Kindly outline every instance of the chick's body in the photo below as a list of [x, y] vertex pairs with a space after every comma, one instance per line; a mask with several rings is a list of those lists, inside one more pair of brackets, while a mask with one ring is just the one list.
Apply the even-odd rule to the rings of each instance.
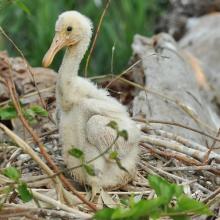
[[95, 160], [91, 163], [95, 172], [95, 176], [88, 175], [83, 168], [78, 168], [71, 171], [76, 180], [89, 185], [97, 185], [104, 188], [116, 188], [127, 183], [130, 179], [134, 177], [136, 169], [136, 164], [138, 160], [138, 143], [140, 135], [135, 123], [130, 119], [124, 107], [114, 99], [108, 96], [106, 91], [96, 88], [96, 86], [84, 79], [78, 77], [75, 84], [79, 83], [82, 87], [90, 88], [89, 92], [83, 96], [72, 106], [71, 110], [67, 112], [63, 111], [61, 106], [59, 130], [63, 147], [63, 152], [64, 160], [68, 167], [76, 166], [80, 164], [80, 160], [72, 156], [67, 152], [73, 147], [79, 148], [85, 154], [85, 161], [89, 161], [99, 155], [112, 145], [112, 144], [116, 138], [117, 132], [106, 125], [111, 121], [115, 121], [118, 125], [120, 130], [125, 129], [128, 134], [128, 140], [126, 141], [123, 137], [119, 137], [116, 142], [108, 152], [116, 151], [122, 165], [128, 172], [126, 172], [120, 168], [113, 160], [109, 159], [109, 152]]

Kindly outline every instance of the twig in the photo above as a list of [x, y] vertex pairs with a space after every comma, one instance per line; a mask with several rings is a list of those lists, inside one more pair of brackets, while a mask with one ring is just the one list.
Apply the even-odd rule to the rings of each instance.
[[200, 160], [201, 161], [203, 161], [205, 154], [205, 152], [202, 152], [198, 150], [188, 148], [188, 147], [177, 142], [173, 140], [171, 140], [167, 138], [158, 138], [158, 136], [154, 135], [142, 135], [141, 138], [142, 143], [146, 142], [151, 144], [163, 147], [186, 154], [187, 155]]
[[91, 48], [90, 48], [88, 56], [86, 62], [85, 71], [85, 75], [83, 76], [87, 77], [88, 76], [87, 72], [88, 74], [88, 67], [91, 57], [93, 50], [94, 50], [97, 39], [102, 23], [104, 17], [110, 4], [111, 0], [107, 0], [105, 7], [103, 11], [99, 20], [98, 26], [96, 30], [94, 38], [92, 44]]
[[82, 214], [82, 212], [81, 212], [76, 209], [71, 208], [67, 206], [64, 204], [63, 204], [56, 200], [47, 196], [37, 192], [37, 191], [32, 189], [33, 196], [38, 200], [42, 201], [53, 206], [54, 207], [59, 209], [59, 208], [65, 211], [72, 213]]
[[[33, 96], [37, 95], [39, 93], [36, 91], [29, 93], [21, 96], [19, 97], [21, 102], [24, 103], [22, 102], [26, 102], [26, 101], [25, 99], [30, 97]], [[39, 90], [39, 91], [41, 94], [45, 92], [45, 93], [51, 91], [55, 90], [55, 86], [52, 86], [50, 87]], [[9, 103], [10, 100], [5, 100], [7, 101], [0, 102], [0, 107], [5, 105]]]
[[115, 45], [115, 41], [112, 48], [111, 62], [111, 74], [115, 73], [114, 72], [114, 59]]
[[196, 171], [211, 170], [220, 170], [220, 164], [214, 164], [210, 165], [206, 165], [194, 166], [190, 166], [174, 167], [163, 167], [163, 170], [170, 171]]
[[146, 195], [150, 194], [151, 190], [147, 190], [145, 191], [133, 191], [125, 192], [121, 191], [117, 192], [116, 191], [110, 192], [106, 192], [107, 194], [112, 195], [140, 195], [141, 194]]
[[[141, 143], [140, 145], [145, 148], [147, 149], [154, 154], [158, 154], [166, 158], [169, 158], [176, 159], [182, 162], [187, 165], [190, 165], [189, 168], [192, 167], [200, 167], [204, 165], [200, 162], [196, 160], [181, 153], [175, 152], [176, 151], [172, 152], [162, 151], [157, 149], [154, 147], [146, 143]], [[220, 175], [219, 169], [215, 169], [214, 168], [209, 170], [209, 171], [214, 174], [216, 175]], [[163, 167], [163, 170], [169, 169], [170, 168]], [[210, 177], [210, 174], [208, 174], [208, 177]], [[178, 168], [179, 167], [175, 168], [178, 169]], [[217, 167], [218, 168], [218, 164]], [[174, 167], [173, 169], [175, 169]], [[192, 166], [193, 165], [195, 166]]]
[[220, 142], [220, 139], [216, 137], [199, 130], [182, 124], [175, 122], [168, 121], [158, 120], [153, 120], [151, 119], [147, 120], [140, 118], [133, 118], [133, 120], [140, 122], [146, 123], [146, 124], [150, 123], [155, 124], [153, 123], [160, 124], [164, 124], [168, 125], [175, 126], [190, 130], [194, 132], [198, 133], [205, 136], [217, 141]]
[[174, 133], [165, 131], [160, 129], [152, 129], [153, 132], [150, 132], [159, 136], [157, 137], [162, 137], [168, 139], [170, 139], [177, 142], [190, 148], [204, 152], [207, 152], [207, 147], [206, 147], [191, 140], [185, 138], [181, 136]]
[[175, 152], [171, 152], [161, 151], [150, 145], [146, 143], [141, 143], [141, 147], [142, 145], [143, 147], [148, 149], [154, 153], [154, 154], [158, 154], [168, 158], [173, 158], [183, 162], [183, 163], [191, 165], [196, 165], [198, 166], [202, 164], [198, 161], [181, 153]]
[[20, 155], [22, 150], [20, 149], [16, 149], [10, 157], [8, 161], [6, 166], [4, 167], [9, 167], [11, 164], [12, 163], [16, 160], [16, 158]]
[[206, 198], [201, 201], [205, 203], [206, 203], [211, 199], [212, 199], [218, 195], [219, 193], [220, 195], [220, 187], [218, 188], [212, 193], [207, 197]]
[[114, 81], [116, 81], [129, 71], [132, 69], [141, 62], [141, 60], [137, 60], [137, 61], [125, 70], [121, 73], [115, 77], [107, 84], [105, 88], [107, 89]]
[[18, 219], [18, 216], [20, 220], [22, 217], [22, 220], [25, 216], [25, 219], [33, 220], [37, 220], [40, 219], [32, 215], [31, 217], [29, 214], [30, 212], [27, 210], [21, 211], [23, 210], [18, 211], [20, 210], [12, 210], [10, 209], [11, 212], [9, 214], [9, 212], [5, 214], [3, 209], [0, 214], [0, 219], [5, 220], [12, 219], [16, 218], [14, 219]]
[[[183, 145], [191, 149], [199, 150], [197, 151], [205, 152], [204, 158], [207, 153], [208, 148], [191, 140], [184, 138], [178, 135], [174, 134], [170, 132], [163, 131], [163, 130], [156, 129], [154, 130], [155, 134], [156, 134], [165, 138], [167, 138], [178, 142]], [[210, 152], [209, 156], [209, 160], [210, 158], [214, 158], [219, 161], [220, 161], [220, 154], [219, 154], [216, 152]], [[204, 161], [204, 159], [202, 160]]]
[[44, 217], [47, 216], [54, 219], [57, 218], [68, 219], [72, 220], [81, 219], [90, 219], [91, 217], [91, 215], [83, 212], [79, 212], [77, 209], [76, 212], [72, 212], [60, 210], [55, 210], [43, 208], [35, 208], [27, 207], [23, 205], [8, 204], [4, 204], [4, 206], [2, 210], [1, 209], [1, 214], [4, 214], [17, 213], [21, 215], [20, 213], [25, 212], [30, 213], [30, 214]]
[[141, 164], [140, 162], [139, 164], [144, 171], [146, 167], [147, 167], [157, 172], [166, 177], [171, 178], [176, 181], [176, 180], [180, 180], [180, 181], [184, 182], [187, 180], [183, 178], [167, 172], [157, 167], [155, 167], [149, 164], [150, 163], [144, 163], [143, 160]]
[[[216, 144], [217, 140], [215, 138], [214, 140], [206, 155], [205, 154], [204, 163], [207, 164], [208, 164], [210, 155], [214, 148]], [[219, 137], [220, 133], [220, 127], [216, 136], [216, 138]]]

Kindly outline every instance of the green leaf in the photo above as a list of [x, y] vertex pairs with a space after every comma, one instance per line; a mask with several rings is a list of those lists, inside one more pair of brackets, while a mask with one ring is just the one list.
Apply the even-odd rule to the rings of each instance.
[[48, 113], [45, 109], [38, 105], [34, 105], [29, 108], [30, 109], [35, 113], [35, 114], [40, 116], [47, 117], [48, 115]]
[[118, 135], [124, 138], [124, 140], [126, 140], [127, 142], [128, 138], [128, 132], [126, 130], [122, 130], [118, 132]]
[[[132, 197], [130, 199], [130, 203], [128, 208], [123, 208], [119, 207], [114, 209], [104, 209], [96, 213], [95, 218], [99, 220], [103, 219], [110, 220], [116, 219], [127, 220], [152, 219], [158, 219], [161, 217], [169, 217], [175, 220], [189, 220], [191, 215], [212, 215], [212, 213], [207, 206], [197, 201], [190, 198], [183, 194], [183, 188], [175, 184], [170, 183], [162, 178], [158, 176], [149, 176], [149, 182], [152, 188], [154, 188], [156, 193], [158, 197], [156, 199], [146, 200], [142, 200], [136, 203], [134, 201]], [[174, 198], [177, 200], [175, 208], [170, 205], [170, 202]]]
[[116, 160], [118, 156], [118, 153], [116, 151], [112, 151], [109, 155], [109, 158], [113, 160]]
[[118, 131], [118, 126], [117, 122], [113, 121], [111, 121], [106, 125], [109, 127], [110, 127], [115, 130]]
[[109, 156], [110, 159], [115, 160], [115, 161], [119, 168], [125, 171], [126, 172], [128, 172], [126, 168], [124, 167], [123, 166], [121, 163], [120, 159], [118, 157], [118, 153], [116, 151], [112, 151]]
[[17, 117], [17, 113], [15, 108], [12, 106], [7, 106], [9, 107], [0, 108], [0, 119], [3, 120], [10, 120]]
[[142, 200], [137, 203], [129, 209], [124, 209], [120, 208], [116, 209], [114, 213], [112, 215], [112, 219], [125, 219], [123, 218], [132, 219], [140, 219], [140, 217], [144, 217], [142, 216], [148, 217], [152, 215], [157, 216], [159, 217], [159, 213], [161, 202], [161, 201], [158, 197], [157, 199], [147, 200]]
[[122, 199], [121, 197], [120, 202], [121, 204], [125, 206], [127, 206], [132, 205], [129, 197], [129, 199]]
[[105, 208], [97, 212], [96, 213], [94, 217], [95, 220], [109, 220], [113, 219], [111, 217], [115, 210], [116, 209], [107, 208]]
[[32, 124], [36, 124], [37, 122], [36, 118], [37, 114], [39, 116], [45, 117], [48, 116], [48, 112], [40, 106], [36, 105], [32, 105], [34, 106], [29, 107], [31, 108], [23, 109], [23, 113], [26, 119]]
[[19, 172], [15, 167], [7, 167], [9, 168], [5, 168], [3, 174], [13, 180], [17, 182], [21, 176], [20, 170]]
[[18, 185], [17, 189], [20, 196], [23, 202], [30, 202], [28, 201], [32, 200], [33, 196], [31, 192], [27, 187], [27, 184], [23, 182], [22, 182]]
[[36, 124], [37, 122], [37, 120], [35, 118], [36, 115], [35, 112], [30, 109], [25, 109], [27, 110], [23, 110], [23, 113], [26, 119], [32, 124]]
[[183, 187], [175, 184], [172, 184], [173, 187], [175, 192], [175, 196], [178, 198], [184, 194]]
[[168, 205], [172, 198], [177, 195], [179, 196], [183, 192], [182, 187], [175, 184], [170, 183], [164, 179], [158, 176], [154, 175], [149, 175], [148, 180], [151, 187], [152, 188], [154, 189], [158, 197], [162, 197], [164, 201], [164, 205]]
[[29, 117], [34, 118], [36, 115], [34, 111], [31, 109], [29, 108], [25, 110], [25, 117], [27, 115]]
[[35, 113], [32, 109], [28, 109], [24, 110], [24, 116], [29, 120], [35, 118], [36, 114]]
[[68, 153], [72, 156], [76, 157], [77, 158], [83, 158], [84, 156], [83, 150], [82, 152], [81, 150], [77, 148], [73, 148], [69, 150]]
[[211, 215], [213, 214], [206, 205], [201, 202], [198, 201], [188, 197], [185, 195], [183, 195], [178, 199], [177, 204], [177, 208], [174, 210], [178, 212], [183, 212], [196, 214], [201, 215]]
[[91, 176], [95, 176], [95, 172], [93, 167], [91, 166], [93, 165], [83, 164], [83, 166], [87, 173]]

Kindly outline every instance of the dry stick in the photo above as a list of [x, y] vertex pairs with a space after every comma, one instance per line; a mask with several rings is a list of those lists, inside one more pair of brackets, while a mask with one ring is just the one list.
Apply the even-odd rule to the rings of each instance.
[[91, 57], [93, 50], [94, 50], [97, 39], [102, 23], [104, 17], [110, 4], [111, 0], [107, 0], [105, 7], [103, 11], [99, 20], [98, 26], [96, 31], [95, 34], [94, 39], [92, 43], [92, 45], [89, 51], [89, 52], [86, 62], [85, 71], [85, 75], [83, 76], [87, 77], [88, 73], [87, 75], [88, 71], [88, 67]]
[[[46, 160], [52, 168], [54, 171], [56, 173], [60, 171], [58, 167], [55, 164], [49, 155], [46, 151], [44, 146], [40, 139], [34, 131], [29, 125], [22, 113], [21, 107], [19, 102], [17, 98], [15, 86], [11, 78], [11, 76], [10, 75], [8, 80], [7, 78], [6, 80], [11, 98], [16, 110], [18, 114], [18, 116], [24, 126], [31, 135], [36, 144], [39, 146], [41, 154]], [[83, 202], [90, 207], [93, 211], [97, 211], [97, 210], [96, 206], [88, 201], [80, 194], [78, 192], [71, 184], [63, 175], [64, 174], [60, 174], [59, 176], [61, 180], [68, 189], [72, 191], [74, 195], [75, 195]]]
[[137, 60], [137, 61], [125, 70], [121, 73], [115, 77], [107, 84], [105, 88], [107, 89], [114, 81], [116, 81], [129, 71], [132, 69], [141, 62], [141, 60]]
[[167, 172], [157, 167], [155, 167], [151, 165], [148, 163], [139, 163], [139, 167], [140, 165], [142, 169], [146, 171], [148, 170], [145, 170], [146, 168], [147, 167], [152, 170], [160, 174], [169, 178], [171, 178], [175, 180], [179, 180], [184, 182], [187, 181], [183, 178], [173, 174]]
[[[183, 137], [170, 132], [162, 131], [164, 130], [154, 129], [154, 134], [158, 135], [163, 138], [172, 140], [173, 141], [177, 142], [186, 147], [190, 149], [191, 150], [187, 150], [190, 151], [194, 149], [194, 150], [199, 151], [198, 154], [204, 153], [203, 157], [204, 157], [201, 161], [204, 161], [205, 156], [206, 156], [207, 151], [207, 147], [206, 147], [191, 140], [187, 139]], [[210, 152], [210, 158], [214, 158], [218, 161], [220, 161], [220, 154], [219, 154], [216, 152]], [[188, 154], [188, 152], [185, 153]], [[193, 156], [195, 156], [194, 154]]]
[[113, 74], [114, 70], [114, 59], [115, 45], [115, 41], [112, 48], [111, 62], [111, 74]]
[[104, 75], [92, 76], [88, 78], [91, 80], [96, 80], [107, 79], [116, 77], [116, 75], [112, 74], [104, 74], [106, 75], [102, 74]]
[[[185, 155], [182, 153], [174, 152], [176, 153], [171, 152], [161, 151], [157, 149], [149, 144], [145, 143], [143, 143], [139, 144], [145, 148], [149, 149], [149, 151], [155, 154], [158, 154], [165, 157], [169, 158], [173, 158], [183, 162], [184, 164], [189, 165], [194, 165], [200, 167], [202, 166], [202, 163], [195, 159]], [[214, 167], [212, 167], [209, 171], [217, 175], [220, 175], [220, 171]]]
[[[166, 132], [159, 130], [155, 130], [156, 135], [152, 134], [142, 135], [140, 139], [144, 142], [150, 143], [155, 145], [163, 147], [186, 154], [186, 155], [199, 159], [202, 163], [204, 160], [204, 158], [206, 154], [207, 150], [204, 146], [198, 144], [176, 135], [174, 135], [171, 133]], [[211, 158], [215, 159], [216, 161], [220, 161], [220, 154], [213, 152], [211, 152], [210, 157]]]
[[157, 149], [149, 144], [143, 143], [139, 144], [145, 148], [149, 149], [152, 153], [161, 155], [162, 156], [170, 158], [173, 158], [183, 162], [183, 163], [191, 165], [195, 165], [199, 166], [202, 164], [199, 161], [194, 159], [190, 157], [177, 152], [173, 153], [164, 151], [161, 151]]
[[33, 220], [37, 220], [40, 219], [33, 216], [34, 215], [30, 216], [28, 211], [23, 211], [10, 213], [6, 214], [2, 214], [2, 210], [0, 214], [0, 219], [4, 220], [7, 219], [17, 219], [19, 218], [15, 218], [18, 217], [20, 218], [18, 219], [23, 219], [25, 216], [25, 219]]
[[60, 208], [61, 209], [65, 211], [67, 211], [71, 213], [84, 214], [81, 211], [71, 208], [50, 197], [45, 195], [38, 192], [36, 191], [38, 190], [32, 190], [33, 196], [37, 199], [53, 206], [54, 207]]
[[[19, 98], [22, 103], [24, 101], [25, 103], [25, 99], [36, 95], [39, 93], [36, 91], [33, 92], [31, 92], [27, 94], [23, 95], [22, 94]], [[46, 92], [50, 92], [56, 89], [55, 88], [55, 87], [57, 86], [52, 86], [47, 88], [41, 89], [39, 91], [41, 94], [45, 92], [46, 94]], [[0, 102], [0, 107], [5, 105], [9, 103], [11, 101], [9, 100], [5, 100], [7, 101]]]
[[204, 199], [203, 198], [202, 202], [207, 203], [208, 203], [209, 200], [214, 198], [215, 197], [219, 194], [220, 194], [220, 187], [218, 188], [212, 193], [210, 194], [212, 195], [210, 195]]
[[218, 142], [220, 142], [220, 139], [216, 137], [199, 130], [182, 124], [175, 122], [168, 121], [156, 120], [150, 120], [152, 119], [147, 120], [138, 118], [133, 118], [133, 120], [140, 122], [146, 123], [146, 124], [150, 123], [155, 124], [153, 123], [160, 124], [164, 124], [168, 125], [175, 126], [190, 130], [192, 131], [200, 134], [210, 138]]
[[[40, 216], [45, 218], [47, 217], [51, 219], [66, 219], [71, 220], [82, 219], [91, 219], [91, 215], [90, 218], [89, 217], [89, 215], [85, 214], [84, 215], [80, 215], [73, 213], [61, 210], [55, 210], [43, 208], [33, 208], [29, 207], [21, 206], [16, 205], [16, 206], [3, 207], [0, 214], [0, 218], [2, 217], [3, 220], [3, 216], [7, 216], [7, 214], [12, 214], [13, 217], [13, 213], [17, 213], [16, 217], [17, 216], [23, 217], [22, 213], [24, 212], [31, 213], [32, 217], [34, 215]], [[36, 218], [39, 220], [39, 217]], [[26, 218], [29, 219], [31, 218]]]
[[[6, 33], [0, 25], [0, 30], [1, 32], [4, 36], [15, 48], [21, 56], [22, 57], [31, 76], [34, 84], [35, 89], [36, 88], [38, 96], [39, 96], [41, 104], [42, 104], [43, 108], [47, 110], [47, 108], [46, 104], [43, 99], [36, 83], [34, 74], [31, 69], [28, 63], [27, 62], [25, 57], [23, 53], [14, 42]], [[55, 123], [52, 117], [48, 111], [48, 117], [51, 121], [51, 122]]]
[[[215, 146], [217, 141], [216, 140], [215, 138], [211, 146], [207, 152], [206, 156], [205, 154], [204, 163], [207, 164], [208, 164], [209, 160], [209, 157], [212, 152], [212, 150], [213, 150]], [[216, 136], [216, 138], [219, 137], [220, 133], [220, 127]]]
[[188, 148], [188, 147], [176, 141], [171, 140], [166, 138], [158, 138], [158, 136], [154, 135], [141, 135], [141, 141], [144, 142], [150, 143], [150, 144], [158, 146], [163, 147], [176, 151], [183, 153], [187, 155], [195, 158], [201, 161], [203, 161], [203, 160], [205, 153], [198, 150]]

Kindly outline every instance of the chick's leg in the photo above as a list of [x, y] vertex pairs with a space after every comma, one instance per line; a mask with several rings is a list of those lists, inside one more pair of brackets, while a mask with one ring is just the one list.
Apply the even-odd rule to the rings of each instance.
[[95, 184], [92, 184], [91, 187], [91, 196], [90, 200], [93, 201], [94, 201], [96, 195], [99, 194], [100, 194], [100, 193], [102, 189], [99, 185]]
[[89, 176], [88, 174], [87, 179], [87, 180], [91, 188], [90, 201], [93, 201], [98, 193], [99, 195], [102, 188], [100, 184], [100, 179], [96, 176], [91, 176], [91, 175]]

